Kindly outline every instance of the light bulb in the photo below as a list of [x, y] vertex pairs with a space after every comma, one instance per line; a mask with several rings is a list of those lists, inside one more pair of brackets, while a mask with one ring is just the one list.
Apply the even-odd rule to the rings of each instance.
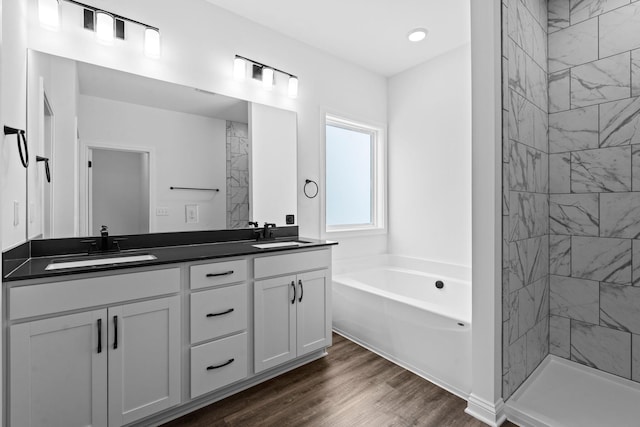
[[274, 71], [272, 68], [264, 67], [263, 66], [262, 73], [262, 84], [264, 89], [268, 90], [272, 90], [273, 88]]
[[413, 42], [417, 42], [423, 40], [426, 36], [428, 32], [426, 29], [422, 28], [418, 28], [409, 32], [407, 36], [409, 40]]
[[159, 30], [150, 28], [146, 28], [145, 32], [144, 51], [146, 56], [153, 58], [160, 58], [160, 37]]
[[38, 10], [39, 20], [41, 25], [46, 28], [53, 29], [59, 29], [59, 5], [58, 0], [38, 0]]
[[298, 78], [293, 76], [289, 76], [288, 89], [288, 96], [291, 98], [297, 98], [298, 94]]
[[234, 67], [233, 74], [235, 79], [241, 81], [245, 79], [246, 77], [246, 61], [245, 59], [240, 57], [236, 57], [234, 60]]
[[113, 16], [103, 11], [96, 11], [96, 36], [99, 41], [106, 44], [112, 44], [114, 39], [114, 20]]

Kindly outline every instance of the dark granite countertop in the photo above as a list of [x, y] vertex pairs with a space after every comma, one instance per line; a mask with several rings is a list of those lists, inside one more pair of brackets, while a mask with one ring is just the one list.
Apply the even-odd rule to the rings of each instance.
[[[256, 255], [311, 248], [318, 248], [337, 244], [337, 242], [298, 237], [288, 236], [269, 241], [242, 240], [154, 247], [147, 247], [123, 250], [117, 253], [89, 255], [74, 253], [64, 255], [60, 254], [49, 256], [34, 256], [24, 259], [9, 259], [4, 261], [4, 273], [3, 282], [9, 282], [22, 280], [64, 276], [95, 272], [100, 272], [170, 264], [240, 256]], [[53, 261], [61, 262], [68, 258], [78, 259], [83, 258], [113, 256], [137, 255], [140, 254], [151, 254], [157, 258], [153, 260], [95, 266], [81, 267], [53, 270], [44, 270]], [[289, 246], [263, 249], [252, 247], [258, 243], [269, 243], [286, 241], [297, 240], [307, 242], [298, 246]]]

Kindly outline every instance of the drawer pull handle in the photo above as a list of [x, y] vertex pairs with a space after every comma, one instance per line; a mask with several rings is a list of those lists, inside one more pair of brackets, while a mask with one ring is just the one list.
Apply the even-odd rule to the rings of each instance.
[[205, 316], [207, 317], [214, 317], [223, 315], [228, 314], [234, 311], [234, 308], [231, 308], [227, 310], [222, 312], [214, 313], [210, 313]]
[[97, 319], [98, 340], [97, 354], [102, 352], [102, 319]]
[[218, 273], [210, 273], [206, 274], [206, 277], [216, 277], [230, 275], [234, 273], [234, 270], [229, 270], [229, 271]]
[[233, 358], [231, 359], [230, 359], [226, 362], [219, 365], [215, 365], [209, 366], [205, 369], [207, 370], [213, 370], [221, 368], [230, 364], [233, 363], [235, 359]]
[[293, 297], [291, 301], [291, 304], [294, 304], [296, 299], [296, 290], [295, 281], [293, 281], [291, 282], [291, 286], [293, 289]]

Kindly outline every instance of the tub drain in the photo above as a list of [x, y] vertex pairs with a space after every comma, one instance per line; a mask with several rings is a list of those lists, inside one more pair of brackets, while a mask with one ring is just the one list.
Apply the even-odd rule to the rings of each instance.
[[444, 285], [443, 281], [438, 280], [438, 281], [435, 282], [435, 284], [436, 288], [441, 289], [445, 286]]

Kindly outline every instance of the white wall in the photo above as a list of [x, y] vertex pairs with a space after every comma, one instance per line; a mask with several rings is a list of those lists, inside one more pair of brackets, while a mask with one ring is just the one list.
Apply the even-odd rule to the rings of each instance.
[[[320, 212], [319, 199], [306, 199], [301, 192], [305, 178], [317, 180], [320, 175], [320, 162], [322, 111], [329, 110], [339, 112], [348, 117], [379, 123], [386, 122], [387, 103], [385, 78], [310, 47], [201, 0], [164, 1], [152, 0], [141, 0], [134, 2], [123, 0], [95, 0], [92, 5], [157, 26], [161, 29], [162, 45], [162, 57], [157, 60], [146, 58], [142, 52], [142, 30], [131, 25], [127, 42], [118, 41], [112, 46], [103, 46], [96, 42], [93, 34], [81, 28], [81, 9], [62, 1], [62, 28], [57, 33], [44, 29], [37, 22], [37, 0], [15, 0], [29, 3], [28, 45], [32, 48], [40, 51], [203, 89], [256, 102], [296, 111], [298, 115], [298, 221], [301, 234], [310, 237], [320, 237]], [[286, 86], [281, 79], [273, 92], [265, 92], [256, 82], [238, 82], [233, 80], [232, 65], [236, 53], [290, 72], [300, 78], [300, 95], [295, 101], [286, 97]], [[386, 248], [386, 236], [376, 236], [373, 242], [348, 244], [340, 250], [345, 257], [384, 252]]]
[[[81, 142], [133, 147], [150, 148], [155, 159], [155, 180], [152, 176], [151, 182], [155, 183], [155, 190], [153, 207], [167, 207], [170, 215], [155, 217], [155, 231], [183, 231], [226, 228], [226, 121], [222, 120], [88, 96], [79, 95], [79, 130]], [[199, 208], [199, 222], [186, 224], [185, 219], [185, 204], [197, 204]], [[171, 186], [210, 188], [219, 188], [220, 192], [169, 190]]]
[[[3, 0], [2, 24], [1, 29], [3, 42], [1, 83], [2, 91], [1, 108], [3, 112], [3, 125], [26, 130], [26, 59], [27, 31], [24, 25], [27, 15], [27, 6], [25, 0]], [[26, 237], [26, 171], [20, 162], [15, 135], [6, 136], [2, 133], [0, 137], [2, 141], [0, 163], [0, 191], [3, 196], [1, 207], [2, 217], [2, 248], [7, 249], [25, 241]], [[19, 201], [19, 224], [14, 226], [13, 201]]]
[[388, 98], [389, 122], [389, 250], [394, 253], [471, 267], [471, 56], [470, 45], [465, 45], [397, 75], [389, 79]]

